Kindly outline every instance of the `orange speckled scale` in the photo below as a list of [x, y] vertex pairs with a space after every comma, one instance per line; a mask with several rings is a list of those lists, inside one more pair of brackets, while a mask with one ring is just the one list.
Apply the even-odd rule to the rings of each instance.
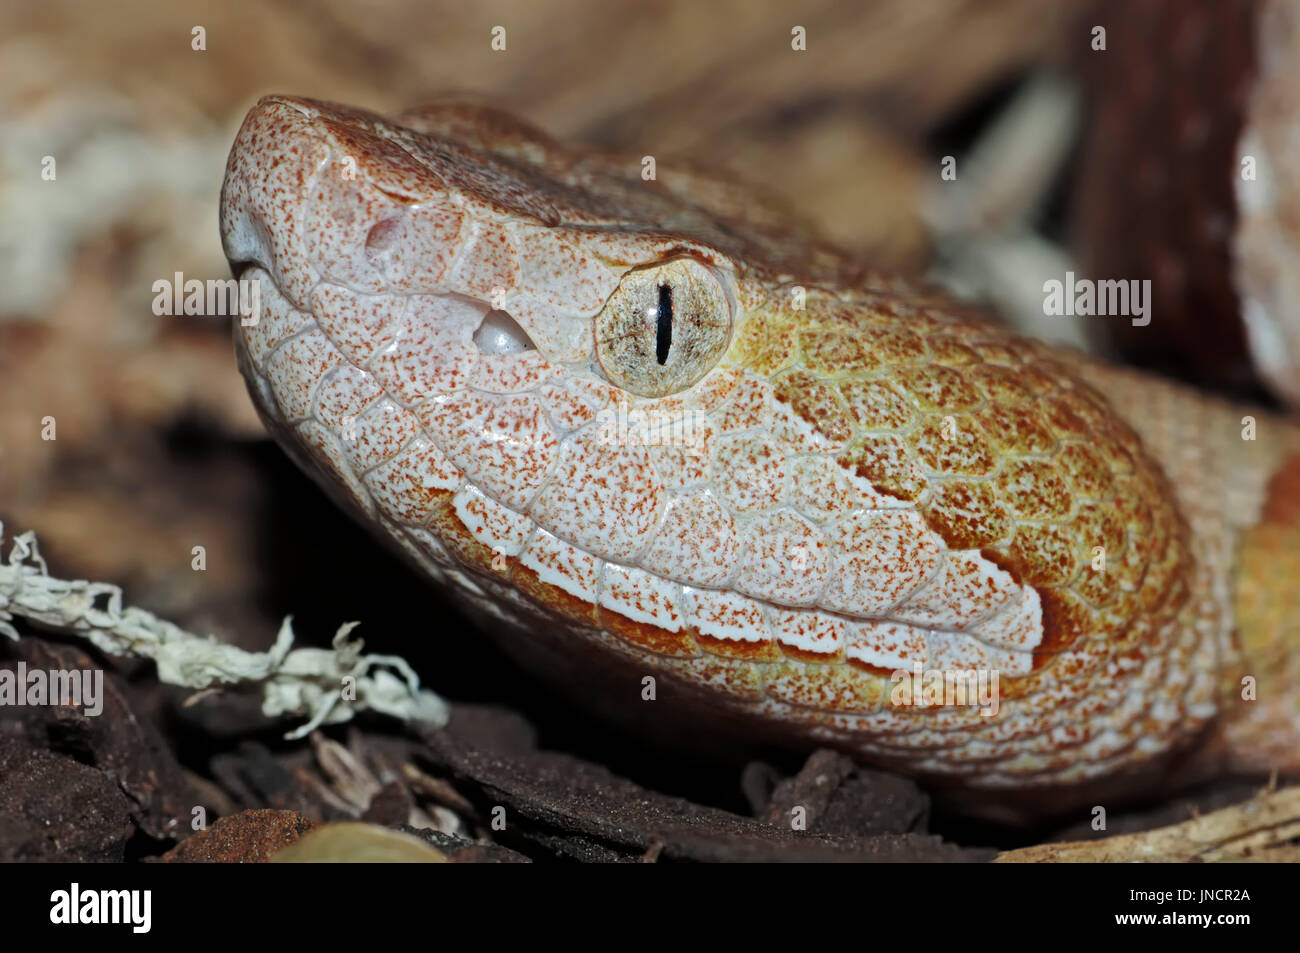
[[[271, 96], [250, 112], [231, 152], [222, 198], [222, 238], [233, 267], [264, 285], [260, 321], [235, 330], [241, 366], [265, 421], [291, 454], [343, 503], [536, 663], [592, 686], [617, 666], [666, 678], [695, 720], [798, 743], [833, 745], [875, 762], [972, 791], [1120, 789], [1192, 751], [1217, 767], [1296, 768], [1297, 687], [1257, 672], [1275, 693], [1252, 709], [1233, 690], [1261, 659], [1294, 672], [1295, 587], [1267, 567], [1300, 548], [1300, 433], [1289, 423], [1256, 414], [1257, 439], [1242, 439], [1244, 410], [1020, 339], [902, 281], [866, 272], [738, 190], [641, 182], [638, 165], [570, 150], [511, 117], [479, 107], [436, 103], [395, 120], [311, 100]], [[996, 706], [898, 700], [895, 672], [996, 673]]]

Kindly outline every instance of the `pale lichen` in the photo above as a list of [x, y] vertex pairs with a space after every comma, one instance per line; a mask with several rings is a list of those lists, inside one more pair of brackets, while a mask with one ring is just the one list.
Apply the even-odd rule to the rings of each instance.
[[363, 641], [348, 638], [358, 623], [346, 623], [337, 630], [330, 648], [293, 648], [291, 617], [284, 620], [269, 652], [249, 652], [209, 636], [197, 636], [140, 608], [124, 606], [121, 589], [107, 583], [62, 580], [51, 576], [38, 547], [35, 534], [29, 531], [13, 537], [7, 559], [0, 562], [0, 635], [16, 640], [20, 637], [13, 620], [22, 619], [38, 628], [84, 638], [106, 655], [151, 659], [163, 683], [203, 690], [260, 687], [263, 713], [269, 717], [306, 716], [307, 722], [287, 734], [288, 738], [302, 738], [321, 725], [346, 722], [362, 711], [376, 711], [401, 720], [444, 725], [450, 712], [441, 697], [420, 687], [418, 676], [400, 656], [362, 654]]

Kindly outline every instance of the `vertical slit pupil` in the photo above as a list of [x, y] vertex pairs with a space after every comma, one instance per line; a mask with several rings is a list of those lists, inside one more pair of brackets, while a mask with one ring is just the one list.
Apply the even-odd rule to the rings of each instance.
[[662, 366], [666, 363], [671, 345], [673, 316], [672, 301], [672, 291], [670, 285], [662, 284], [658, 289], [656, 356], [658, 364]]

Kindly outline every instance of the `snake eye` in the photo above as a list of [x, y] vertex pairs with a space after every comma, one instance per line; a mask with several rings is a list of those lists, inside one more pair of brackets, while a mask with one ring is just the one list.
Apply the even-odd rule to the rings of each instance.
[[728, 345], [731, 329], [731, 314], [727, 297], [718, 279], [705, 265], [693, 259], [679, 258], [626, 273], [595, 321], [596, 356], [608, 380], [631, 393], [646, 397], [661, 397], [684, 390], [700, 380], [718, 361]]

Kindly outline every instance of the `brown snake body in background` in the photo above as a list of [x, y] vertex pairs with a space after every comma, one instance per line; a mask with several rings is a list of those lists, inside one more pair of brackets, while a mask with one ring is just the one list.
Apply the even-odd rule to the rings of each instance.
[[[1020, 795], [1045, 803], [1157, 787], [1212, 772], [1295, 770], [1300, 721], [1294, 647], [1300, 571], [1300, 430], [1286, 421], [1018, 338], [923, 290], [863, 270], [727, 180], [660, 167], [658, 181], [643, 181], [641, 162], [571, 150], [499, 112], [449, 103], [392, 118], [304, 99], [267, 97], [249, 113], [229, 158], [220, 212], [225, 251], [240, 276], [262, 282], [260, 320], [235, 328], [241, 367], [264, 418], [284, 448], [345, 505], [530, 661], [613, 708], [656, 716], [662, 705], [697, 725], [826, 746], [984, 798]], [[924, 696], [930, 673], [996, 675], [996, 702]], [[657, 679], [657, 701], [642, 700], [645, 676]]]

